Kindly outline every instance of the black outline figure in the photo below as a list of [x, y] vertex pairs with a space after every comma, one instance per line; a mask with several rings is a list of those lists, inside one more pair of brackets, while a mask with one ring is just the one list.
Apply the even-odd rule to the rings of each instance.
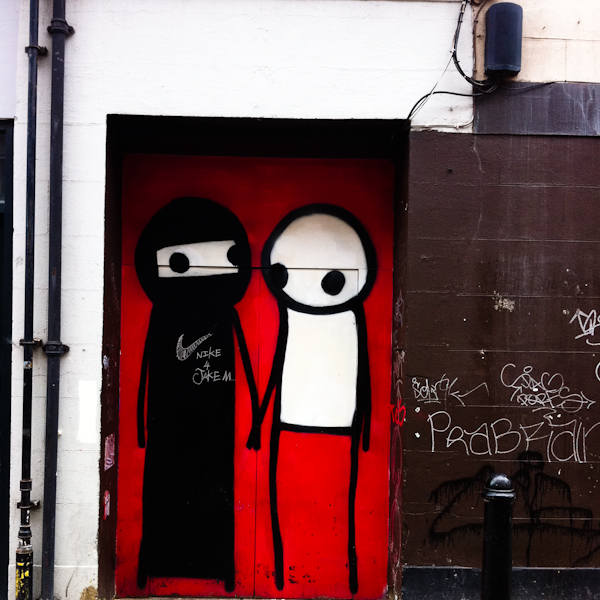
[[[258, 396], [247, 347], [235, 304], [245, 295], [251, 276], [249, 243], [244, 227], [232, 212], [209, 199], [186, 197], [175, 199], [156, 213], [142, 232], [135, 251], [135, 267], [141, 285], [153, 305], [143, 354], [137, 406], [138, 443], [145, 451], [143, 498], [143, 524], [138, 567], [138, 587], [144, 587], [149, 576], [181, 577], [224, 580], [227, 592], [235, 588], [234, 526], [235, 332], [250, 393], [254, 422], [258, 414]], [[146, 418], [146, 384], [148, 389]], [[213, 260], [220, 264], [205, 264]]]
[[[366, 322], [363, 302], [372, 289], [377, 273], [377, 263], [375, 249], [365, 228], [355, 216], [343, 208], [325, 204], [314, 204], [292, 211], [279, 223], [265, 244], [262, 254], [263, 275], [269, 288], [278, 301], [280, 320], [278, 339], [272, 369], [258, 419], [254, 426], [247, 444], [248, 448], [259, 448], [260, 429], [272, 395], [275, 391], [270, 447], [270, 462], [269, 475], [271, 515], [275, 562], [275, 576], [277, 589], [283, 589], [283, 575], [284, 569], [283, 546], [277, 510], [277, 490], [276, 477], [280, 434], [281, 430], [351, 436], [351, 464], [349, 488], [349, 530], [348, 547], [349, 583], [351, 592], [355, 594], [358, 588], [357, 563], [355, 537], [355, 502], [358, 473], [358, 459], [361, 430], [363, 434], [363, 450], [368, 452], [370, 439], [371, 391]], [[352, 311], [355, 317], [358, 345], [356, 393], [356, 406], [351, 427], [319, 427], [288, 424], [281, 421], [282, 380], [289, 332], [288, 310], [315, 315], [326, 315]], [[365, 255], [367, 268], [366, 281], [356, 296], [340, 304], [320, 307], [305, 305], [290, 297], [284, 290], [287, 280], [287, 268], [282, 264], [271, 264], [271, 254], [276, 242], [289, 225], [299, 218], [318, 214], [331, 215], [349, 225], [358, 235]], [[330, 271], [323, 279], [321, 285], [325, 293], [335, 297], [344, 286], [344, 275], [339, 271]]]

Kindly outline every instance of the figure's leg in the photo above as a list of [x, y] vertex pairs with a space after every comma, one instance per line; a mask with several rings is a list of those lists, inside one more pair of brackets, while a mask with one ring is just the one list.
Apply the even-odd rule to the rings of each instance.
[[356, 593], [358, 589], [357, 562], [355, 536], [355, 504], [357, 483], [358, 471], [358, 456], [360, 437], [360, 431], [358, 435], [354, 432], [352, 436], [351, 453], [351, 464], [349, 494], [349, 529], [348, 550], [349, 580], [350, 590], [352, 594]]
[[148, 577], [147, 552], [147, 548], [143, 536], [142, 537], [140, 547], [138, 563], [138, 571], [137, 582], [138, 588], [143, 589], [146, 585]]
[[153, 497], [150, 491], [149, 479], [151, 479], [150, 471], [153, 455], [152, 451], [153, 445], [149, 443], [145, 453], [144, 475], [142, 497], [142, 532], [138, 560], [138, 569], [137, 582], [138, 588], [142, 589], [146, 587], [150, 571], [150, 543], [152, 540], [152, 519], [151, 515], [154, 515]]
[[[232, 450], [228, 463], [231, 467], [226, 480], [227, 490], [229, 498], [226, 504], [226, 517], [224, 514], [222, 521], [228, 525], [223, 529], [224, 538], [226, 535], [227, 540], [226, 547], [226, 552], [224, 553], [225, 573], [224, 587], [227, 592], [233, 592], [236, 584], [235, 555], [235, 514], [234, 491], [234, 472], [233, 465], [234, 454]], [[232, 411], [229, 431], [227, 438], [233, 450], [234, 444], [234, 416]]]
[[284, 586], [283, 575], [283, 548], [277, 508], [277, 489], [276, 484], [278, 451], [279, 447], [280, 427], [279, 423], [274, 421], [271, 432], [270, 453], [269, 482], [270, 486], [270, 503], [274, 553], [276, 586], [278, 590], [282, 590]]
[[[234, 551], [234, 509], [233, 504], [230, 507], [230, 515], [229, 515], [231, 531], [230, 546], [228, 547], [225, 574], [224, 587], [227, 592], [231, 592], [234, 590], [236, 582], [235, 562]], [[231, 490], [233, 497], [233, 484]]]
[[230, 592], [232, 592], [235, 588], [235, 570], [232, 566], [232, 568], [229, 573], [226, 577], [224, 583], [225, 591]]

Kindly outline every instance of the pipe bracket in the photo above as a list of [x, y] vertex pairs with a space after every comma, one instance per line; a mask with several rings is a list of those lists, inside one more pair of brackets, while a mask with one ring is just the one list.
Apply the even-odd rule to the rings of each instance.
[[69, 351], [69, 346], [62, 344], [62, 342], [49, 341], [42, 345], [42, 349], [46, 354], [55, 355], [60, 355], [64, 354]]
[[65, 35], [71, 35], [75, 33], [74, 27], [69, 26], [66, 20], [58, 18], [54, 18], [51, 21], [51, 25], [47, 29], [50, 34], [57, 33], [62, 33]]
[[48, 51], [46, 47], [37, 45], [29, 45], [25, 47], [25, 52], [29, 54], [29, 50], [33, 50], [33, 49], [37, 50], [38, 55], [42, 56], [46, 56], [48, 53]]
[[24, 504], [18, 500], [17, 505], [17, 509], [36, 510], [40, 508], [42, 503], [38, 500], [34, 501], [33, 501], [28, 504]]
[[38, 346], [42, 346], [42, 340], [39, 338], [34, 338], [30, 340], [20, 339], [19, 344], [22, 346], [31, 346], [33, 347]]

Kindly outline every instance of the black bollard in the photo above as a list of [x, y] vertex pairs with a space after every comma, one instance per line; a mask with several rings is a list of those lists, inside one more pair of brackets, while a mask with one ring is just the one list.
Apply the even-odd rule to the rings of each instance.
[[484, 537], [482, 571], [482, 600], [510, 600], [511, 596], [512, 546], [512, 516], [513, 504], [516, 497], [511, 480], [504, 474], [494, 474], [488, 480], [482, 494], [485, 503], [484, 522]]

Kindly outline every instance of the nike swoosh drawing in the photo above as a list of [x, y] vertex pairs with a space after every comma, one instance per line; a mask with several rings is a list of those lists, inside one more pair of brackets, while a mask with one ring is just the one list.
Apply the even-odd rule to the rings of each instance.
[[187, 360], [200, 345], [207, 339], [213, 335], [210, 333], [201, 337], [194, 342], [188, 347], [183, 347], [182, 343], [184, 334], [181, 335], [178, 340], [176, 349], [176, 353], [178, 360], [183, 361]]

